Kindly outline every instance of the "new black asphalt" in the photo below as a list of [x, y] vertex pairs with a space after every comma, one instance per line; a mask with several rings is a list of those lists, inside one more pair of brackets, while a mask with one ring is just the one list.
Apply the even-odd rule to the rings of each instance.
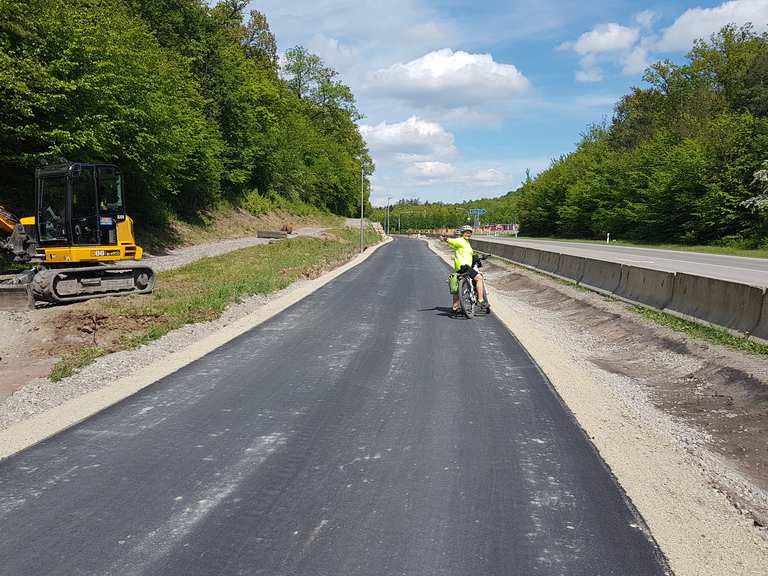
[[643, 524], [577, 424], [520, 344], [494, 316], [463, 320], [448, 317], [447, 267], [420, 241], [402, 239], [385, 246], [360, 265], [270, 321], [128, 399], [57, 436], [0, 463], [0, 575], [66, 575], [467, 576], [521, 575], [645, 576], [665, 574], [664, 561]]

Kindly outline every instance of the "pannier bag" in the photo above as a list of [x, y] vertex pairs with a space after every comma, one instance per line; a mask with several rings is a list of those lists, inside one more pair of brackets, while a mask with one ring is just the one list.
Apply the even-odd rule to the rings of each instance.
[[459, 289], [458, 274], [452, 272], [448, 278], [449, 290], [451, 294], [457, 294]]

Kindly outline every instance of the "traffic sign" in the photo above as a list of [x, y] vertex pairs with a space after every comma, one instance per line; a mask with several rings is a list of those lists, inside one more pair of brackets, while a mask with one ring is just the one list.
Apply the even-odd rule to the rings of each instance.
[[466, 211], [470, 214], [476, 214], [481, 215], [486, 213], [486, 209], [480, 208], [476, 208], [478, 209], [470, 209]]

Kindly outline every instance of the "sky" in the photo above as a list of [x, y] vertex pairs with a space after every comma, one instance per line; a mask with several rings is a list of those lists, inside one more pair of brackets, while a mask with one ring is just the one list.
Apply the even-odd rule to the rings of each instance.
[[696, 38], [706, 38], [726, 24], [752, 22], [758, 31], [768, 30], [768, 0], [689, 1], [581, 0], [258, 0], [250, 5], [266, 15], [281, 51], [300, 44], [321, 57], [353, 91], [363, 118], [358, 124], [376, 164], [370, 201], [379, 206], [406, 198], [450, 202], [499, 196], [520, 186], [528, 169], [533, 176], [548, 166], [553, 159], [573, 150], [587, 126], [611, 119], [614, 103], [633, 86], [641, 86], [643, 70], [651, 63], [666, 58], [682, 62]]

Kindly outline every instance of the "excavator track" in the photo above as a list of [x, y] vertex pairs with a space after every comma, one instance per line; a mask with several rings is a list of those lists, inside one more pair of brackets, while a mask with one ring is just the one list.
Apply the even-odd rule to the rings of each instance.
[[45, 269], [41, 270], [33, 277], [30, 285], [31, 293], [35, 301], [41, 301], [59, 304], [88, 300], [93, 298], [151, 293], [154, 287], [155, 275], [152, 267], [140, 265], [123, 266], [115, 265], [101, 265], [97, 266]]

